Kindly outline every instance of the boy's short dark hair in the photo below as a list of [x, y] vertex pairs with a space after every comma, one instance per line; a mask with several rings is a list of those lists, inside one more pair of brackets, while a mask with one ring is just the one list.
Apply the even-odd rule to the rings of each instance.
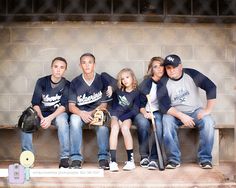
[[53, 59], [51, 63], [51, 68], [53, 65], [53, 64], [56, 60], [63, 61], [66, 65], [66, 70], [67, 68], [67, 62], [65, 58], [61, 57], [57, 57]]
[[80, 62], [82, 58], [86, 56], [92, 57], [94, 61], [95, 64], [95, 56], [91, 53], [85, 53], [81, 55], [80, 58]]

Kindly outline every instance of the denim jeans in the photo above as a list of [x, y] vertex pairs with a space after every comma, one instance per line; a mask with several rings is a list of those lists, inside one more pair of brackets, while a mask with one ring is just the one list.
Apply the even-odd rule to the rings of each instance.
[[[214, 122], [211, 116], [209, 115], [204, 116], [201, 120], [197, 119], [197, 115], [201, 109], [198, 109], [192, 113], [185, 113], [188, 115], [193, 118], [195, 123], [195, 127], [199, 130], [199, 138], [198, 159], [199, 163], [208, 161], [211, 162], [212, 160], [212, 156], [211, 154], [213, 146], [214, 138]], [[180, 163], [180, 159], [181, 155], [178, 138], [177, 131], [178, 128], [184, 124], [178, 119], [170, 115], [166, 114], [163, 117], [163, 136], [165, 149], [168, 162], [171, 162]]]
[[[83, 132], [82, 128], [86, 125], [78, 115], [74, 114], [72, 114], [70, 118], [70, 133], [71, 153], [71, 160], [78, 160], [83, 161], [83, 157], [81, 153], [82, 140], [83, 136]], [[96, 132], [98, 148], [99, 148], [98, 153], [98, 160], [103, 160], [101, 159], [109, 160], [109, 155], [108, 151], [109, 147], [109, 130], [107, 126], [93, 126]]]
[[[68, 158], [70, 154], [69, 151], [69, 129], [68, 118], [68, 114], [64, 112], [57, 116], [52, 122], [53, 125], [57, 127], [57, 129], [60, 147], [60, 158]], [[27, 150], [33, 152], [34, 152], [32, 139], [33, 135], [32, 133], [26, 133], [22, 131], [21, 132], [21, 143], [22, 151], [26, 151]]]
[[[157, 156], [156, 145], [154, 137], [153, 138], [151, 144], [151, 152], [149, 151], [150, 131], [152, 129], [151, 120], [147, 119], [143, 116], [144, 115], [140, 113], [135, 117], [134, 122], [135, 126], [136, 124], [138, 134], [139, 148], [139, 152], [142, 159], [144, 158], [148, 158], [151, 160], [157, 160]], [[157, 135], [160, 145], [162, 145], [163, 137], [162, 115], [162, 114], [158, 112], [154, 112], [154, 113], [156, 128]]]

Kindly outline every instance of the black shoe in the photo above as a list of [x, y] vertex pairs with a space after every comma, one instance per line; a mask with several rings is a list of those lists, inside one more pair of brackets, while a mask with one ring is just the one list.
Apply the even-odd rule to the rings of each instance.
[[199, 164], [202, 169], [212, 169], [212, 163], [208, 161], [204, 162], [202, 162]]
[[155, 161], [151, 161], [148, 165], [148, 170], [154, 170], [158, 169], [158, 165], [157, 164]]
[[143, 158], [140, 162], [140, 166], [144, 168], [147, 168], [149, 164], [149, 162], [150, 162], [148, 158]]
[[82, 161], [78, 160], [73, 160], [70, 167], [72, 169], [81, 169], [82, 167]]
[[59, 168], [69, 168], [69, 158], [64, 158], [60, 160]]
[[103, 160], [99, 160], [99, 167], [100, 169], [109, 170], [109, 165], [108, 160], [102, 159]]
[[181, 164], [177, 163], [171, 161], [166, 165], [166, 169], [174, 169], [180, 167], [180, 165]]

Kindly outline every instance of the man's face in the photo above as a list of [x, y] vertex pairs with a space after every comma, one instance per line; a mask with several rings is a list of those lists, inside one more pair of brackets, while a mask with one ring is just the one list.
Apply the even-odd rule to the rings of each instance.
[[85, 56], [81, 58], [80, 62], [80, 66], [84, 74], [89, 74], [94, 73], [95, 65], [94, 59], [92, 57], [88, 56]]
[[167, 65], [165, 68], [168, 76], [172, 79], [179, 79], [182, 75], [182, 64], [180, 64], [176, 67], [175, 67], [171, 65]]
[[66, 63], [63, 61], [57, 60], [56, 59], [53, 63], [51, 68], [52, 76], [56, 78], [61, 78], [64, 74], [64, 73], [66, 70]]

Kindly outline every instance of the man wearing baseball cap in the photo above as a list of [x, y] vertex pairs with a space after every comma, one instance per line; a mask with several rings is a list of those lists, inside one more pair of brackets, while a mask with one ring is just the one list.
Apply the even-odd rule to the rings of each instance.
[[[180, 159], [181, 155], [177, 135], [177, 130], [180, 126], [195, 127], [199, 130], [199, 138], [198, 161], [200, 166], [204, 169], [212, 169], [212, 156], [211, 154], [213, 146], [214, 134], [214, 122], [211, 116], [211, 113], [216, 101], [216, 85], [206, 76], [194, 69], [184, 68], [182, 67], [182, 63], [180, 57], [174, 54], [171, 54], [166, 57], [164, 61], [165, 70], [166, 70], [168, 78], [164, 79], [164, 91], [165, 89], [168, 100], [164, 101], [162, 106], [165, 113], [163, 117], [163, 122], [164, 142], [167, 158], [167, 169], [174, 169], [180, 166]], [[199, 93], [199, 88], [205, 90], [207, 100], [206, 105], [202, 105]]]

